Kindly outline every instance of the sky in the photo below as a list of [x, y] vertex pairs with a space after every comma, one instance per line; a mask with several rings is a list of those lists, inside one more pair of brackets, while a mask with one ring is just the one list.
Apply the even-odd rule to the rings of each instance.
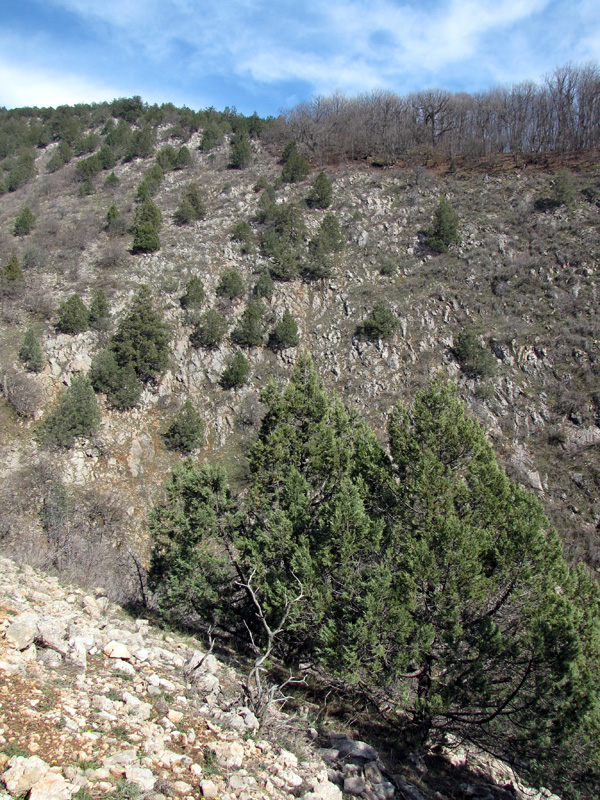
[[600, 63], [600, 0], [295, 0], [44, 0], [0, 0], [0, 105], [8, 108], [96, 102], [139, 95], [148, 103], [170, 102], [196, 109], [233, 107], [245, 114], [274, 115], [312, 97], [340, 92], [349, 96], [381, 89], [403, 94], [428, 88], [475, 92], [526, 81], [539, 82], [555, 68], [567, 64]]

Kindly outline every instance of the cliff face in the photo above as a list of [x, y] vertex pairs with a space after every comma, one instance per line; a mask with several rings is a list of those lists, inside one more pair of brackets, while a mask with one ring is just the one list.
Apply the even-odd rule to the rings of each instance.
[[[205, 155], [196, 149], [200, 133], [187, 142], [194, 162], [186, 169], [167, 173], [154, 200], [162, 213], [161, 250], [149, 255], [130, 255], [131, 234], [110, 236], [102, 229], [109, 206], [114, 202], [129, 225], [133, 221], [135, 191], [153, 159], [137, 160], [114, 167], [120, 186], [79, 197], [72, 164], [50, 175], [45, 170], [53, 145], [37, 156], [37, 176], [16, 192], [3, 196], [0, 205], [0, 253], [4, 264], [15, 250], [25, 279], [3, 292], [1, 362], [5, 400], [0, 403], [3, 540], [4, 550], [43, 566], [51, 564], [92, 584], [116, 575], [108, 589], [114, 598], [132, 593], [137, 579], [131, 558], [143, 563], [146, 513], [160, 492], [164, 477], [178, 456], [165, 449], [161, 433], [187, 397], [205, 417], [205, 443], [196, 456], [225, 462], [240, 487], [244, 477], [244, 452], [261, 418], [259, 393], [269, 377], [284, 381], [299, 349], [309, 350], [324, 381], [383, 434], [387, 412], [398, 399], [409, 402], [415, 390], [439, 371], [459, 383], [460, 393], [480, 419], [509, 472], [539, 495], [565, 543], [567, 557], [599, 565], [600, 406], [598, 298], [599, 277], [598, 166], [594, 159], [571, 164], [575, 199], [569, 207], [544, 202], [552, 193], [557, 174], [529, 167], [518, 170], [496, 163], [475, 172], [428, 171], [422, 167], [377, 169], [349, 164], [326, 170], [333, 184], [333, 203], [327, 211], [307, 209], [303, 203], [315, 173], [302, 183], [279, 186], [275, 202], [298, 203], [305, 226], [304, 245], [315, 235], [326, 213], [335, 213], [345, 244], [327, 278], [276, 282], [273, 295], [265, 304], [265, 337], [287, 308], [299, 324], [300, 346], [277, 352], [265, 346], [245, 349], [251, 375], [245, 387], [227, 392], [219, 384], [222, 372], [237, 347], [228, 336], [217, 350], [191, 347], [192, 317], [178, 303], [191, 276], [201, 277], [207, 297], [201, 310], [216, 308], [227, 318], [230, 335], [247, 305], [247, 299], [225, 301], [215, 293], [222, 271], [235, 267], [242, 275], [247, 293], [269, 261], [256, 243], [244, 249], [230, 237], [235, 223], [248, 220], [257, 235], [258, 180], [276, 182], [282, 168], [261, 143], [254, 143], [254, 162], [245, 170], [227, 170], [228, 146]], [[109, 409], [100, 396], [102, 420], [98, 433], [67, 451], [40, 446], [34, 435], [38, 421], [49, 415], [57, 392], [78, 372], [87, 371], [96, 352], [107, 343], [141, 283], [148, 283], [172, 335], [170, 365], [156, 383], [147, 385], [137, 408], [122, 412]], [[57, 306], [76, 291], [88, 305], [98, 287], [106, 292], [112, 313], [107, 328], [70, 335], [55, 332]], [[459, 214], [461, 243], [446, 254], [433, 254], [424, 236], [441, 195]], [[206, 196], [206, 218], [178, 227], [172, 218], [186, 184], [195, 180]], [[377, 301], [383, 301], [398, 319], [396, 333], [384, 339], [369, 339], [358, 329]], [[16, 357], [26, 328], [33, 327], [46, 352], [47, 364], [39, 375], [26, 374]], [[457, 357], [459, 336], [467, 331], [485, 357], [485, 370]], [[14, 219], [25, 204], [33, 209], [37, 225], [27, 237], [13, 237]]]

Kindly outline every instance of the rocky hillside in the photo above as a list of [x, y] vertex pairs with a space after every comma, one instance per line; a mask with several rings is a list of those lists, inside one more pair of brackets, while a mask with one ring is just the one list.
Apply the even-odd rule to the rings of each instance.
[[[153, 199], [163, 216], [158, 252], [131, 254], [137, 191], [155, 156], [116, 163], [113, 182], [97, 181], [81, 192], [81, 156], [57, 171], [46, 171], [58, 145], [37, 151], [34, 177], [0, 199], [0, 263], [7, 264], [14, 252], [23, 276], [2, 282], [0, 366], [4, 399], [0, 401], [1, 538], [5, 551], [41, 566], [55, 565], [90, 583], [102, 582], [114, 598], [139, 591], [137, 576], [145, 561], [146, 517], [178, 455], [166, 448], [162, 433], [187, 398], [204, 417], [204, 443], [193, 455], [225, 463], [240, 487], [245, 475], [244, 452], [261, 419], [260, 392], [269, 377], [283, 382], [300, 349], [309, 349], [326, 384], [382, 432], [388, 411], [397, 399], [411, 400], [415, 390], [440, 371], [459, 383], [461, 394], [480, 420], [510, 473], [537, 493], [564, 540], [567, 557], [599, 568], [600, 409], [598, 296], [600, 248], [598, 210], [600, 174], [595, 154], [568, 163], [569, 198], [555, 202], [560, 162], [522, 166], [496, 158], [463, 172], [459, 164], [431, 169], [415, 164], [383, 169], [351, 163], [324, 169], [333, 185], [333, 201], [327, 211], [306, 207], [305, 200], [318, 169], [299, 182], [282, 182], [278, 142], [254, 141], [250, 166], [229, 170], [230, 149], [227, 140], [209, 152], [201, 151], [202, 130], [187, 140], [192, 164], [166, 173]], [[156, 380], [147, 382], [137, 407], [124, 411], [111, 408], [100, 394], [101, 425], [91, 438], [77, 438], [70, 450], [45, 446], [36, 432], [53, 411], [58, 390], [89, 369], [95, 354], [110, 340], [140, 284], [147, 284], [170, 332], [170, 363]], [[257, 213], [267, 184], [275, 187], [275, 203], [295, 206], [302, 227], [299, 246], [308, 252], [326, 214], [333, 213], [340, 226], [344, 249], [331, 256], [328, 273], [275, 281], [273, 295], [264, 300], [262, 345], [243, 348], [251, 369], [247, 384], [228, 391], [219, 382], [238, 345], [231, 338], [261, 272], [273, 268]], [[109, 301], [110, 317], [106, 324], [74, 334], [57, 331], [57, 309], [76, 292], [88, 307], [100, 288]], [[442, 255], [427, 247], [426, 235], [440, 196], [458, 213], [460, 243]], [[209, 349], [189, 343], [199, 313], [212, 307], [226, 318], [228, 332], [219, 347]], [[203, 218], [180, 226], [173, 218], [186, 186], [193, 181], [201, 188], [207, 212]], [[361, 334], [361, 324], [379, 301], [394, 314], [396, 330], [382, 338]], [[288, 309], [299, 328], [299, 347], [268, 348], [268, 334]], [[44, 366], [40, 374], [28, 373], [18, 356], [26, 330], [31, 328], [43, 347]], [[216, 293], [223, 271], [236, 268], [244, 282], [243, 297], [229, 301]], [[190, 314], [179, 302], [191, 277], [200, 277], [206, 294], [202, 309]], [[15, 235], [15, 220], [27, 205], [36, 219], [29, 235]], [[484, 368], [458, 352], [458, 337], [468, 331], [474, 358], [483, 357]], [[109, 232], [105, 228], [107, 212], [114, 203], [124, 224]], [[160, 146], [180, 147], [166, 126], [157, 127]], [[231, 236], [240, 221], [251, 226], [245, 245]], [[115, 580], [104, 579], [109, 566]]]
[[192, 638], [166, 632], [112, 604], [100, 587], [88, 594], [75, 586], [61, 586], [58, 579], [0, 558], [0, 799], [28, 797], [32, 800], [91, 800], [108, 796], [121, 800], [163, 800], [169, 798], [224, 800], [268, 800], [272, 799], [335, 800], [356, 797], [366, 800], [421, 800], [471, 797], [492, 800], [550, 800], [551, 794], [524, 788], [511, 768], [479, 753], [459, 746], [415, 764], [400, 764], [378, 754], [372, 746], [326, 726], [317, 733], [306, 717], [299, 721], [274, 709], [261, 731], [257, 719], [245, 702], [243, 665], [207, 652]]

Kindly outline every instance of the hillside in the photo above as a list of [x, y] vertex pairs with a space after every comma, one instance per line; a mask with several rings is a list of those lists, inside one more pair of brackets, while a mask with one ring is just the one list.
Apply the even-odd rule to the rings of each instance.
[[[270, 375], [283, 382], [299, 351], [309, 350], [325, 383], [383, 432], [386, 414], [397, 399], [407, 400], [439, 370], [456, 381], [471, 410], [480, 418], [504, 464], [516, 478], [534, 489], [563, 538], [567, 558], [597, 565], [599, 405], [597, 292], [598, 280], [598, 166], [593, 154], [570, 159], [568, 206], [553, 202], [559, 168], [550, 172], [538, 166], [506, 169], [506, 162], [493, 160], [470, 171], [418, 165], [381, 169], [349, 162], [324, 170], [333, 184], [333, 203], [325, 211], [303, 205], [318, 169], [299, 182], [281, 183], [280, 144], [255, 138], [249, 167], [229, 170], [230, 148], [227, 139], [206, 153], [198, 149], [205, 135], [201, 129], [186, 141], [192, 164], [166, 173], [153, 198], [161, 213], [160, 250], [150, 254], [130, 253], [137, 191], [156, 154], [114, 164], [118, 185], [106, 186], [104, 171], [82, 193], [82, 156], [53, 172], [46, 171], [59, 145], [51, 144], [36, 152], [35, 175], [18, 189], [3, 195], [0, 206], [0, 264], [16, 254], [23, 280], [3, 281], [1, 359], [5, 400], [2, 404], [3, 546], [44, 566], [57, 558], [45, 549], [43, 507], [63, 503], [76, 510], [69, 524], [100, 538], [126, 532], [129, 550], [144, 561], [145, 517], [177, 455], [165, 448], [161, 434], [187, 397], [201, 413], [205, 424], [200, 460], [219, 458], [244, 482], [243, 448], [253, 439], [262, 413], [258, 395]], [[87, 371], [95, 354], [108, 343], [141, 283], [150, 286], [154, 302], [170, 329], [169, 363], [155, 381], [146, 382], [140, 402], [131, 411], [109, 409], [101, 394], [102, 424], [91, 439], [77, 439], [70, 449], [43, 446], [34, 435], [40, 419], [49, 418], [57, 392], [77, 373]], [[237, 347], [231, 338], [259, 275], [267, 268], [281, 278], [281, 262], [264, 250], [266, 224], [255, 221], [267, 184], [276, 185], [275, 203], [294, 209], [298, 231], [294, 257], [309, 262], [310, 244], [326, 214], [336, 215], [344, 249], [323, 256], [323, 273], [310, 269], [274, 283], [272, 297], [263, 299], [262, 346], [242, 347], [250, 365], [249, 382], [240, 389], [224, 390], [218, 381]], [[104, 290], [110, 309], [110, 319], [77, 335], [58, 332], [58, 306], [76, 292], [89, 307], [97, 290]], [[460, 244], [436, 255], [427, 245], [425, 234], [441, 195], [446, 197], [460, 219]], [[202, 311], [213, 307], [226, 318], [228, 334], [218, 348], [193, 347], [189, 338]], [[378, 301], [383, 301], [397, 318], [397, 330], [382, 339], [361, 335], [358, 328]], [[185, 189], [193, 181], [200, 187], [207, 211], [199, 221], [177, 226], [173, 217]], [[287, 308], [299, 327], [299, 346], [276, 350], [267, 346], [269, 333]], [[43, 345], [45, 365], [41, 373], [26, 372], [17, 356], [28, 327]], [[243, 297], [231, 300], [216, 294], [222, 272], [236, 268], [243, 280]], [[192, 277], [200, 277], [206, 296], [201, 308], [184, 310], [179, 301]], [[14, 236], [15, 220], [25, 206], [31, 207], [36, 223], [28, 235]], [[481, 365], [457, 357], [457, 339], [467, 331], [474, 360], [485, 353]], [[170, 127], [156, 127], [158, 148], [182, 146]], [[115, 204], [124, 222], [107, 233], [104, 229], [108, 209]], [[246, 242], [232, 240], [232, 230], [241, 221], [251, 226]]]

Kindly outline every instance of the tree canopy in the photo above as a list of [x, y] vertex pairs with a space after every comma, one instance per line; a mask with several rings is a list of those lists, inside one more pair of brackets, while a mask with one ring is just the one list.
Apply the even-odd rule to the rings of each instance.
[[[222, 472], [218, 472], [218, 495], [228, 499], [219, 513], [209, 474], [189, 465], [170, 480], [167, 497], [153, 517], [154, 547], [152, 580], [164, 602], [190, 615], [202, 608], [208, 619], [226, 620], [233, 629], [239, 620], [256, 619], [243, 592], [231, 593], [232, 584], [248, 588], [249, 576], [268, 625], [290, 610], [274, 654], [292, 668], [308, 662], [325, 683], [366, 700], [397, 729], [400, 741], [413, 752], [456, 735], [507, 758], [526, 758], [529, 765], [542, 764], [550, 781], [563, 769], [580, 769], [598, 777], [598, 763], [574, 765], [569, 743], [595, 722], [600, 646], [600, 600], [597, 588], [583, 568], [569, 570], [563, 559], [560, 543], [535, 496], [506, 477], [478, 422], [468, 416], [453, 387], [438, 380], [417, 394], [410, 408], [397, 403], [388, 420], [388, 447], [384, 449], [366, 423], [325, 390], [308, 355], [300, 356], [288, 385], [282, 392], [272, 382], [260, 396], [267, 409], [257, 438], [248, 455], [248, 488], [236, 503], [230, 498]], [[184, 504], [199, 503], [211, 522], [198, 529], [187, 516], [185, 536], [171, 523]], [[301, 585], [302, 599], [290, 606]], [[231, 587], [222, 598], [216, 587]], [[258, 626], [252, 633], [258, 642], [262, 632]]]

